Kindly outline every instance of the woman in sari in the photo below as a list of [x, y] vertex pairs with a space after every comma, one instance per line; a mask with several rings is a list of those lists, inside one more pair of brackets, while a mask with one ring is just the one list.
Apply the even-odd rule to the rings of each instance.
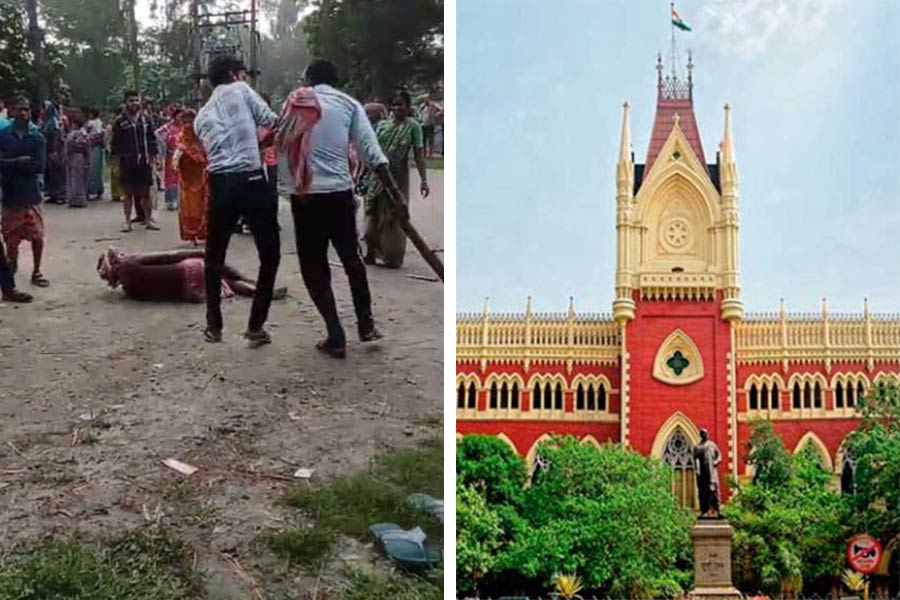
[[[423, 135], [421, 125], [410, 117], [411, 103], [409, 94], [402, 92], [395, 95], [391, 103], [392, 117], [381, 121], [377, 128], [377, 135], [380, 146], [390, 162], [390, 172], [404, 195], [403, 201], [408, 203], [409, 189], [409, 150], [413, 149], [417, 168], [420, 175], [420, 192], [424, 198], [429, 195], [423, 152]], [[391, 198], [373, 172], [367, 178], [365, 199], [367, 223], [365, 237], [367, 249], [364, 262], [374, 264], [379, 257], [387, 268], [399, 268], [403, 262], [406, 246], [406, 238], [393, 211]]]
[[179, 208], [179, 227], [181, 239], [197, 245], [198, 240], [205, 240], [208, 190], [207, 155], [192, 126], [196, 115], [195, 111], [188, 109], [178, 114], [181, 124], [180, 135], [172, 161], [174, 167], [180, 176], [181, 186], [181, 200]]
[[47, 152], [47, 160], [44, 177], [46, 193], [50, 203], [65, 204], [66, 200], [66, 184], [65, 153], [64, 149], [65, 141], [63, 130], [57, 107], [48, 100], [45, 105], [45, 112], [43, 133], [45, 140]]
[[90, 118], [86, 125], [87, 132], [91, 137], [89, 176], [87, 193], [89, 198], [93, 195], [97, 200], [102, 197], [104, 190], [103, 172], [104, 168], [104, 157], [106, 141], [105, 129], [100, 118], [100, 111], [97, 109], [91, 109], [89, 114]]
[[90, 165], [91, 137], [79, 116], [75, 116], [71, 120], [72, 131], [68, 135], [65, 142], [66, 176], [66, 194], [69, 207], [74, 207], [78, 208], [87, 206], [89, 169]]
[[179, 201], [179, 189], [180, 181], [179, 174], [172, 160], [174, 156], [181, 133], [182, 126], [179, 117], [181, 110], [175, 107], [171, 113], [171, 120], [155, 131], [160, 144], [160, 155], [163, 162], [163, 175], [166, 210], [173, 211], [178, 209]]

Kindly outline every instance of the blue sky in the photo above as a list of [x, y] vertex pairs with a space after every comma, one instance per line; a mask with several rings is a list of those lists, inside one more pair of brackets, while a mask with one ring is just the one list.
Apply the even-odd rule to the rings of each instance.
[[[679, 34], [679, 45], [694, 50], [694, 108], [708, 161], [712, 162], [722, 134], [724, 101], [732, 105], [735, 148], [740, 174], [740, 259], [744, 304], [750, 312], [775, 311], [782, 296], [790, 311], [818, 311], [825, 296], [832, 311], [859, 312], [866, 296], [874, 312], [900, 312], [900, 36], [900, 2], [890, 0], [682, 0], [675, 5], [694, 32]], [[457, 0], [457, 310], [479, 312], [487, 295], [493, 311], [522, 311], [529, 294], [537, 311], [564, 311], [572, 295], [578, 312], [608, 312], [613, 298], [615, 173], [623, 100], [631, 104], [632, 143], [638, 163], [645, 159], [656, 104], [656, 52], [668, 53], [670, 35], [668, 0]]]

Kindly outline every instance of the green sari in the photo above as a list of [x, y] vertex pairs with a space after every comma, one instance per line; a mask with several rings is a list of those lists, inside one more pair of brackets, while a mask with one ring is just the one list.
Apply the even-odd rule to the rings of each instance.
[[[395, 217], [390, 198], [373, 172], [370, 172], [365, 187], [366, 232], [365, 239], [369, 256], [381, 258], [387, 267], [398, 268], [402, 265], [406, 249], [406, 237]], [[404, 197], [404, 201], [408, 202], [409, 192], [409, 153], [411, 148], [422, 148], [423, 138], [421, 124], [408, 116], [403, 122], [397, 122], [392, 118], [381, 121], [378, 126], [377, 133], [379, 144], [389, 161], [389, 169]]]

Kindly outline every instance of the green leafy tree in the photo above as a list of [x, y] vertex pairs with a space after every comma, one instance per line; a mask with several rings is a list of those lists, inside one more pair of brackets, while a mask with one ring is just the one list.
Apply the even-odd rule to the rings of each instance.
[[18, 95], [27, 95], [31, 92], [28, 74], [32, 71], [31, 66], [31, 55], [26, 37], [26, 25], [24, 13], [19, 9], [12, 7], [5, 7], [0, 12], [0, 98], [8, 102]]
[[477, 591], [479, 581], [491, 570], [497, 559], [497, 553], [501, 546], [502, 529], [500, 519], [491, 509], [480, 491], [474, 487], [457, 482], [456, 513], [457, 535], [456, 551], [457, 571], [457, 589], [461, 592]]
[[336, 64], [350, 92], [360, 98], [375, 98], [386, 101], [392, 93], [401, 87], [418, 87], [434, 85], [443, 78], [443, 0], [315, 0], [312, 5], [315, 9], [305, 20], [305, 28], [308, 36], [310, 53], [316, 58], [327, 58]]
[[525, 493], [522, 510], [525, 526], [504, 554], [501, 566], [548, 586], [557, 573], [578, 573], [585, 587], [613, 597], [648, 598], [679, 593], [689, 584], [691, 514], [679, 507], [671, 492], [669, 468], [656, 459], [643, 456], [616, 445], [605, 445], [600, 448], [580, 443], [572, 437], [563, 437], [544, 444], [538, 450], [548, 466]]
[[733, 482], [736, 494], [722, 510], [736, 531], [733, 541], [734, 572], [736, 582], [741, 589], [774, 593], [797, 593], [802, 589], [827, 591], [844, 568], [843, 550], [847, 539], [846, 504], [831, 485], [831, 474], [821, 467], [815, 451], [809, 447], [795, 456], [787, 451], [769, 422], [756, 422], [750, 438], [747, 461], [755, 473], [753, 481], [743, 485]]
[[526, 480], [526, 470], [524, 461], [505, 442], [494, 436], [469, 435], [464, 437], [457, 445], [456, 469], [458, 481], [463, 484], [477, 487], [483, 494], [490, 505], [510, 505], [517, 506], [521, 501]]
[[850, 505], [854, 531], [866, 531], [887, 543], [900, 532], [900, 388], [895, 384], [883, 383], [873, 387], [869, 394], [861, 399], [859, 409], [863, 416], [862, 424], [849, 437], [847, 449], [855, 459], [854, 492], [847, 498]]

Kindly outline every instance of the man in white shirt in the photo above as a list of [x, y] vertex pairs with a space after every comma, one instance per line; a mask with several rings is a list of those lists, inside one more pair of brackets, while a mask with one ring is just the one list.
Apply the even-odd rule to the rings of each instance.
[[346, 354], [346, 337], [338, 316], [330, 280], [330, 269], [327, 256], [329, 242], [333, 245], [342, 263], [350, 284], [360, 340], [364, 342], [374, 341], [382, 337], [375, 324], [366, 272], [359, 246], [349, 159], [350, 144], [355, 146], [361, 159], [375, 171], [385, 184], [400, 194], [388, 170], [388, 160], [380, 148], [375, 134], [363, 108], [357, 100], [336, 89], [338, 75], [335, 66], [328, 61], [318, 60], [308, 66], [303, 84], [313, 88], [321, 108], [321, 119], [311, 130], [309, 165], [312, 173], [312, 182], [307, 194], [291, 196], [297, 248], [302, 276], [310, 295], [327, 326], [327, 337], [316, 345], [319, 350], [335, 358], [344, 358]]
[[229, 240], [240, 218], [249, 225], [256, 244], [260, 262], [256, 291], [245, 336], [253, 347], [271, 342], [271, 338], [263, 326], [267, 319], [280, 258], [280, 239], [277, 220], [278, 198], [271, 195], [262, 168], [257, 130], [261, 125], [273, 130], [279, 119], [258, 94], [237, 76], [244, 66], [233, 55], [216, 56], [209, 65], [209, 80], [214, 89], [207, 103], [198, 113], [193, 126], [207, 153], [210, 178], [210, 190], [205, 261], [205, 279], [207, 310], [206, 341], [221, 342], [223, 323], [220, 304], [222, 272]]

